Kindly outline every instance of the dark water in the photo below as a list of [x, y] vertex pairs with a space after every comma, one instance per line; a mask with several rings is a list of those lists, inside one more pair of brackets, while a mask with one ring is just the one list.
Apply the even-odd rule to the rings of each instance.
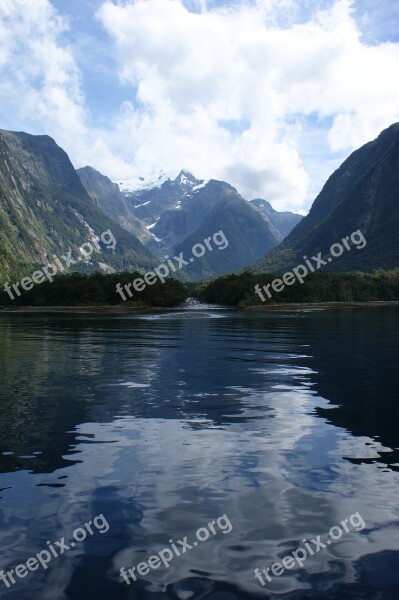
[[[103, 535], [99, 531], [41, 568], [19, 579], [8, 589], [0, 580], [0, 597], [10, 600], [42, 600], [203, 599], [226, 600], [255, 598], [393, 600], [399, 599], [399, 509], [398, 505], [399, 457], [399, 310], [392, 308], [269, 314], [244, 314], [221, 311], [118, 317], [1, 315], [0, 320], [0, 570], [9, 571], [48, 547], [46, 541], [71, 540], [73, 531], [102, 513], [110, 527]], [[360, 531], [351, 531], [298, 566], [285, 572], [263, 587], [254, 576], [254, 568], [265, 569], [319, 534], [325, 539], [330, 527], [359, 512], [366, 526]], [[118, 572], [122, 566], [130, 568], [167, 547], [170, 539], [195, 541], [195, 531], [225, 514], [234, 528], [228, 533], [221, 531], [187, 552], [128, 586]]]

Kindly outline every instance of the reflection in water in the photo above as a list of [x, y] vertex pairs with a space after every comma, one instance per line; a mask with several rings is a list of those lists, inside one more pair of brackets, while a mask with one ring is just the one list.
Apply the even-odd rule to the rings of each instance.
[[[76, 600], [106, 600], [163, 598], [228, 600], [254, 598], [398, 600], [399, 584], [397, 572], [398, 549], [397, 466], [397, 414], [398, 382], [393, 362], [398, 357], [399, 312], [395, 309], [262, 314], [214, 311], [176, 312], [131, 317], [21, 316], [0, 317], [0, 541], [1, 547], [0, 570], [13, 568], [46, 547], [46, 541], [59, 539], [102, 512], [112, 527], [106, 535], [90, 537], [70, 554], [55, 559], [48, 570], [36, 571], [7, 591], [0, 581], [5, 600], [67, 599]], [[264, 568], [299, 547], [304, 538], [314, 538], [358, 510], [366, 521], [366, 530], [348, 535], [307, 561], [304, 568], [287, 571], [264, 590], [253, 576], [255, 567]], [[135, 565], [165, 547], [170, 539], [192, 538], [196, 530], [225, 512], [233, 524], [233, 532], [215, 537], [172, 562], [169, 569], [157, 569], [129, 587], [119, 577], [119, 567]]]

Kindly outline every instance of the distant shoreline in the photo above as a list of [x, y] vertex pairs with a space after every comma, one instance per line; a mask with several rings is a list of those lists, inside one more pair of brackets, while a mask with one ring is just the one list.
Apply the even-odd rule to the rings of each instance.
[[337, 309], [360, 308], [365, 308], [387, 306], [399, 306], [399, 301], [365, 301], [363, 302], [331, 302], [309, 303], [285, 303], [261, 305], [256, 305], [240, 307], [241, 310], [245, 311], [256, 312], [289, 311], [298, 311], [306, 309]]
[[92, 306], [32, 306], [0, 307], [0, 314], [42, 314], [46, 313], [73, 314], [125, 314], [156, 311], [169, 310], [164, 307], [159, 308], [149, 307], [140, 307], [121, 305], [113, 306], [109, 305], [99, 306]]
[[[30, 307], [26, 306], [20, 307], [0, 307], [0, 314], [77, 314], [122, 315], [140, 313], [180, 310], [182, 306], [164, 307], [140, 307], [125, 305], [121, 305], [113, 306], [109, 305], [99, 306], [92, 306], [50, 306]], [[244, 312], [275, 312], [284, 311], [299, 312], [305, 310], [318, 309], [322, 310], [333, 309], [342, 309], [369, 308], [387, 306], [399, 306], [399, 301], [367, 301], [363, 302], [331, 302], [309, 303], [280, 303], [264, 305], [256, 305], [240, 307], [236, 306], [225, 306], [226, 310], [236, 310]], [[203, 310], [213, 310], [211, 308]]]

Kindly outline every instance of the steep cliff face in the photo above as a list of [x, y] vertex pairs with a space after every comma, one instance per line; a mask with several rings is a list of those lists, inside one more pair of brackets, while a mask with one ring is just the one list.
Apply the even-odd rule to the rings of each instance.
[[[156, 241], [157, 246], [162, 253], [168, 253], [172, 252], [174, 248], [194, 233], [197, 229], [202, 228], [209, 214], [218, 203], [228, 196], [234, 195], [238, 197], [236, 190], [228, 184], [220, 181], [212, 180], [203, 186], [195, 189], [183, 197], [182, 203], [171, 209], [163, 212], [158, 221], [151, 227], [151, 231]], [[240, 202], [245, 202], [242, 198]]]
[[382, 132], [378, 138], [353, 153], [329, 179], [314, 203], [309, 213], [280, 245], [267, 256], [253, 265], [253, 271], [259, 272], [287, 270], [301, 262], [303, 255], [311, 255], [320, 252], [324, 255], [328, 254], [330, 246], [360, 228], [367, 241], [367, 245], [361, 252], [353, 249], [344, 253], [339, 259], [332, 262], [326, 268], [337, 271], [387, 269], [399, 267], [399, 122]]
[[[246, 201], [241, 198], [234, 189], [223, 184], [217, 200], [209, 210], [201, 225], [180, 243], [175, 249], [176, 254], [183, 252], [185, 256], [190, 256], [192, 247], [221, 230], [228, 242], [228, 246], [221, 250], [214, 245], [212, 251], [207, 251], [202, 258], [197, 259], [186, 268], [185, 272], [190, 278], [198, 280], [221, 274], [245, 267], [277, 245], [279, 240], [275, 235], [268, 221]], [[214, 182], [216, 186], [221, 182]], [[210, 194], [210, 198], [216, 196]]]
[[258, 198], [251, 201], [251, 204], [257, 207], [270, 221], [272, 225], [278, 232], [282, 240], [289, 235], [289, 234], [293, 229], [303, 218], [303, 216], [292, 212], [286, 211], [280, 212], [275, 210], [269, 202]]
[[143, 243], [148, 243], [151, 239], [151, 235], [143, 223], [134, 214], [128, 205], [123, 195], [120, 191], [118, 184], [114, 183], [108, 178], [90, 166], [87, 166], [76, 171], [85, 189], [96, 205], [105, 213], [125, 229], [137, 237]]
[[27, 275], [33, 267], [50, 262], [53, 255], [58, 255], [71, 249], [76, 253], [82, 244], [110, 229], [116, 240], [115, 249], [94, 253], [90, 260], [79, 265], [79, 269], [134, 269], [154, 264], [154, 257], [139, 241], [106, 216], [94, 203], [85, 190], [66, 153], [49, 136], [38, 136], [0, 130], [0, 281]]
[[[228, 261], [230, 268], [238, 268], [243, 264], [248, 265], [254, 260], [279, 243], [302, 217], [291, 213], [280, 213], [274, 210], [267, 201], [258, 201], [248, 202], [238, 194], [237, 190], [226, 182], [215, 180], [199, 180], [192, 174], [184, 170], [174, 179], [168, 179], [162, 172], [152, 177], [118, 181], [127, 206], [145, 225], [151, 236], [150, 240], [144, 242], [149, 249], [161, 259], [164, 255], [173, 253], [177, 247], [188, 247], [196, 230], [204, 231], [208, 225], [213, 225], [208, 219], [210, 214], [219, 202], [218, 221], [226, 228], [226, 235], [236, 239], [236, 246], [241, 249], [235, 253], [235, 260]], [[245, 231], [233, 227], [233, 220], [228, 212], [232, 208], [236, 217], [245, 216]], [[214, 265], [216, 270], [212, 273], [212, 258], [205, 271], [209, 275], [225, 272], [227, 266], [220, 255], [221, 265]], [[198, 264], [189, 269], [193, 276], [197, 277], [202, 274]], [[224, 200], [233, 198], [237, 201], [230, 203]], [[234, 258], [231, 250], [230, 259]], [[259, 219], [261, 215], [263, 222]]]
[[182, 206], [192, 197], [192, 193], [205, 182], [197, 179], [189, 172], [182, 170], [174, 179], [168, 178], [163, 171], [148, 177], [143, 177], [127, 180], [118, 180], [117, 182], [127, 204], [136, 217], [146, 225], [149, 226], [158, 221], [162, 215], [166, 212]]

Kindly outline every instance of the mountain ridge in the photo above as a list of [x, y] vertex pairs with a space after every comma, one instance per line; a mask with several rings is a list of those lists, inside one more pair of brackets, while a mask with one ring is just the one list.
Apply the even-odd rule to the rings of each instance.
[[123, 195], [120, 191], [118, 184], [112, 182], [109, 178], [90, 166], [86, 166], [76, 170], [77, 173], [86, 191], [98, 207], [106, 214], [117, 222], [125, 229], [134, 235], [144, 244], [151, 239], [151, 235], [143, 224], [129, 209]]
[[110, 229], [117, 240], [117, 244], [113, 252], [93, 254], [90, 261], [79, 263], [79, 269], [131, 270], [155, 264], [155, 258], [141, 243], [104, 214], [94, 203], [83, 186], [66, 152], [49, 136], [35, 136], [22, 132], [10, 132], [0, 129], [0, 280], [25, 275], [51, 261], [49, 257], [64, 252], [71, 248], [77, 253], [81, 245]]
[[[243, 218], [248, 231], [237, 231], [227, 213], [224, 220], [221, 212], [217, 212], [219, 228], [228, 228], [223, 232], [231, 239], [233, 235], [239, 237], [237, 245], [241, 247], [241, 253], [247, 254], [247, 259], [243, 259], [235, 252], [235, 263], [227, 259], [227, 253], [218, 257], [222, 265], [222, 272], [249, 264], [277, 245], [302, 217], [293, 213], [279, 213], [266, 201], [262, 201], [269, 206], [267, 211], [244, 199], [231, 184], [214, 179], [206, 180], [199, 180], [191, 173], [182, 169], [175, 179], [156, 178], [156, 185], [152, 188], [134, 190], [125, 185], [123, 195], [131, 211], [144, 222], [151, 235], [151, 240], [146, 242], [146, 246], [161, 259], [188, 246], [184, 241], [192, 238], [200, 239], [204, 232], [204, 226], [211, 212], [219, 202], [223, 202], [224, 210], [229, 211], [228, 198], [235, 198], [234, 210], [238, 219]], [[220, 274], [220, 265], [214, 265], [215, 272], [211, 273], [205, 268], [206, 258], [201, 262], [204, 266], [203, 274]], [[199, 263], [187, 270], [199, 277], [201, 271]]]
[[303, 255], [322, 252], [323, 257], [327, 255], [331, 245], [338, 242], [344, 237], [360, 229], [367, 240], [367, 247], [360, 252], [347, 252], [325, 268], [334, 271], [389, 269], [399, 266], [399, 123], [395, 123], [380, 133], [378, 137], [352, 153], [329, 178], [313, 204], [309, 213], [291, 232], [284, 241], [267, 256], [256, 262], [250, 269], [255, 272], [282, 272], [303, 261]]

